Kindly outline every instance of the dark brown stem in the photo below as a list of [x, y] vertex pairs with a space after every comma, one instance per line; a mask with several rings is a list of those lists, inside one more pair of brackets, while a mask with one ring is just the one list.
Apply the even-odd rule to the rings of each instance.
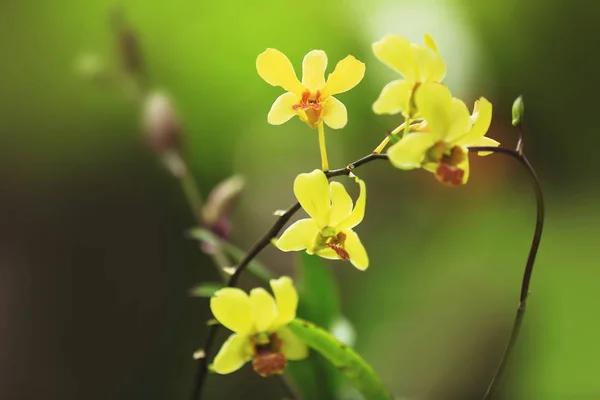
[[[227, 283], [227, 287], [235, 287], [241, 275], [252, 260], [260, 254], [260, 252], [270, 244], [271, 240], [275, 238], [290, 219], [301, 207], [299, 203], [295, 203], [286, 210], [275, 222], [272, 226], [251, 248], [235, 268], [234, 272], [230, 277]], [[211, 350], [217, 335], [220, 325], [211, 325], [208, 330], [203, 349], [205, 353], [204, 357], [198, 360], [198, 364], [194, 387], [191, 396], [191, 400], [200, 400], [202, 396], [202, 390], [208, 374], [208, 359], [211, 355]], [[372, 161], [383, 159], [388, 159], [387, 155], [377, 154], [370, 154], [350, 164], [346, 167], [326, 172], [328, 178], [339, 176], [349, 175], [352, 170]]]
[[528, 171], [535, 194], [537, 211], [535, 229], [523, 276], [519, 303], [509, 340], [499, 364], [483, 397], [484, 400], [491, 398], [506, 367], [508, 359], [514, 348], [525, 313], [527, 300], [529, 293], [529, 288], [533, 270], [542, 235], [545, 212], [545, 208], [543, 194], [540, 182], [535, 171], [526, 157], [522, 152], [522, 138], [521, 136], [516, 150], [499, 147], [472, 147], [468, 149], [473, 152], [487, 151], [504, 154], [514, 158]]

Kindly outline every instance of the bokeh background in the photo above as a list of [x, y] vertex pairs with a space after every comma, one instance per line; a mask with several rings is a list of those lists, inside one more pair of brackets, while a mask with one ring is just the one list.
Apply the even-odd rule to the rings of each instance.
[[[339, 96], [350, 112], [346, 129], [327, 133], [331, 165], [339, 168], [369, 152], [401, 118], [374, 116], [370, 107], [384, 84], [397, 76], [374, 58], [369, 45], [387, 33], [398, 33], [420, 43], [423, 33], [432, 33], [448, 65], [447, 85], [469, 104], [482, 94], [493, 102], [495, 114], [490, 135], [511, 147], [517, 134], [510, 126], [510, 106], [517, 94], [525, 95], [526, 151], [538, 171], [547, 197], [547, 223], [531, 288], [531, 298], [522, 334], [498, 396], [513, 399], [600, 399], [600, 338], [597, 241], [599, 237], [597, 99], [600, 86], [594, 54], [599, 42], [600, 4], [589, 0], [449, 0], [445, 1], [333, 0], [309, 3], [283, 1], [221, 2], [133, 0], [128, 2], [51, 0], [42, 2], [2, 0], [0, 6], [0, 381], [2, 399], [187, 399], [195, 367], [191, 354], [203, 343], [208, 300], [188, 297], [188, 288], [201, 281], [218, 279], [211, 262], [184, 233], [194, 222], [179, 187], [141, 138], [139, 109], [122, 88], [85, 80], [75, 66], [82, 55], [92, 55], [110, 69], [120, 65], [111, 14], [118, 5], [139, 36], [148, 85], [170, 93], [185, 127], [185, 154], [204, 194], [233, 172], [244, 175], [248, 186], [233, 220], [233, 242], [246, 249], [273, 223], [272, 212], [291, 204], [293, 177], [320, 166], [316, 134], [296, 119], [280, 127], [266, 124], [266, 112], [281, 90], [265, 84], [255, 72], [255, 57], [267, 47], [276, 47], [288, 55], [299, 72], [303, 54], [316, 47], [327, 51], [331, 67], [349, 53], [367, 64], [366, 77], [356, 89]], [[341, 285], [343, 310], [357, 332], [356, 347], [397, 395], [410, 399], [475, 399], [481, 396], [498, 361], [510, 330], [535, 217], [534, 199], [524, 171], [502, 155], [474, 160], [469, 185], [456, 189], [440, 186], [426, 171], [400, 172], [386, 163], [372, 163], [357, 171], [368, 184], [367, 218], [357, 229], [371, 257], [371, 268], [364, 274], [341, 262], [330, 263]], [[209, 377], [208, 398], [281, 398], [276, 383], [258, 378], [249, 368], [228, 377]], [[293, 275], [294, 257], [268, 249], [259, 258], [277, 271]]]

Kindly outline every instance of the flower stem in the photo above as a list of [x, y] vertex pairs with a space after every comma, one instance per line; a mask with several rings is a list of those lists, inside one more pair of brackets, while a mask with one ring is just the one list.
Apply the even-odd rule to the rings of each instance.
[[484, 395], [483, 400], [491, 398], [506, 367], [509, 358], [514, 348], [525, 313], [527, 300], [529, 293], [529, 288], [534, 266], [542, 235], [544, 223], [545, 209], [543, 194], [539, 179], [535, 171], [526, 157], [522, 152], [522, 140], [520, 140], [516, 150], [500, 147], [470, 147], [469, 150], [473, 152], [487, 151], [504, 154], [514, 158], [528, 171], [536, 197], [536, 222], [535, 229], [522, 280], [519, 303], [509, 340], [499, 364]]
[[186, 166], [184, 173], [179, 177], [179, 181], [181, 185], [186, 199], [191, 210], [194, 215], [197, 224], [202, 225], [202, 210], [203, 200], [195, 180]]
[[385, 138], [373, 151], [374, 154], [380, 154], [385, 148], [390, 141], [390, 136], [395, 135], [396, 135], [401, 131], [405, 129], [408, 130], [410, 129], [410, 124], [407, 124], [407, 120], [388, 134]]
[[322, 168], [323, 171], [326, 172], [329, 170], [327, 155], [326, 145], [325, 138], [324, 126], [322, 121], [321, 120], [318, 124], [318, 131], [320, 151], [321, 156]]

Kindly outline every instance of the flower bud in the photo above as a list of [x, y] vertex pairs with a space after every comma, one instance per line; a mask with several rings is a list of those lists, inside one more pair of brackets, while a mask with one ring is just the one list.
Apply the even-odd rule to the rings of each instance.
[[524, 112], [524, 104], [522, 96], [519, 96], [514, 102], [512, 108], [512, 126], [516, 126], [520, 124], [522, 120]]
[[221, 238], [228, 239], [230, 234], [230, 220], [232, 215], [244, 189], [245, 181], [241, 176], [235, 175], [218, 184], [210, 193], [202, 209], [202, 216], [205, 226], [210, 229]]
[[142, 52], [140, 47], [137, 33], [127, 22], [122, 10], [118, 9], [113, 12], [112, 19], [113, 25], [116, 36], [116, 44], [119, 54], [122, 67], [125, 72], [132, 75], [142, 75], [144, 71], [144, 66]]
[[164, 93], [158, 92], [152, 92], [147, 97], [144, 106], [144, 111], [142, 123], [145, 135], [145, 140], [150, 148], [160, 154], [163, 154], [178, 149], [180, 145], [181, 139], [182, 129], [170, 99]]

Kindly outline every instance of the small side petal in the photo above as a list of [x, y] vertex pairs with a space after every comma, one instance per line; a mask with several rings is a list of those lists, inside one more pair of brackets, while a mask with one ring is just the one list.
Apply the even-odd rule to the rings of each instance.
[[[484, 136], [477, 141], [470, 145], [471, 146], [475, 147], [476, 146], [496, 147], [500, 145], [500, 142], [497, 141], [488, 137]], [[481, 151], [476, 153], [479, 156], [486, 156], [494, 153], [492, 152], [485, 152]]]
[[475, 108], [476, 114], [473, 115], [475, 120], [471, 129], [467, 134], [460, 138], [457, 144], [465, 146], [469, 146], [476, 142], [486, 134], [490, 126], [492, 117], [492, 105], [488, 100], [483, 97], [481, 97], [476, 104]]
[[273, 104], [268, 114], [268, 123], [274, 125], [278, 125], [282, 124], [286, 122], [298, 113], [293, 109], [293, 106], [299, 103], [301, 98], [295, 94], [290, 92], [286, 92], [278, 97]]
[[303, 209], [314, 219], [320, 229], [329, 224], [330, 201], [329, 186], [328, 180], [323, 171], [317, 169], [310, 173], [303, 173], [298, 175], [294, 182], [294, 192]]
[[358, 269], [363, 271], [367, 269], [369, 262], [368, 256], [365, 249], [360, 240], [358, 236], [355, 231], [349, 230], [343, 231], [346, 235], [345, 248], [349, 255], [351, 263]]
[[345, 92], [355, 87], [363, 79], [365, 72], [365, 64], [357, 60], [354, 56], [349, 55], [339, 62], [332, 73], [328, 77], [327, 81], [321, 92], [322, 97], [326, 97]]
[[313, 93], [321, 89], [325, 83], [325, 71], [327, 67], [328, 60], [325, 52], [321, 50], [312, 50], [304, 57], [302, 66], [303, 70], [302, 83], [307, 89]]
[[277, 333], [282, 342], [281, 352], [285, 355], [286, 359], [291, 360], [301, 360], [307, 357], [309, 352], [307, 345], [294, 335], [292, 331], [288, 327], [283, 327], [277, 331]]
[[427, 151], [436, 143], [436, 139], [430, 132], [415, 132], [407, 135], [397, 143], [391, 146], [387, 153], [391, 162], [395, 167], [408, 170], [411, 169], [419, 168], [425, 159]]
[[349, 217], [352, 212], [353, 202], [344, 185], [338, 182], [331, 182], [330, 186], [331, 204], [332, 202], [330, 221], [331, 226], [335, 226]]
[[314, 242], [316, 237], [319, 233], [319, 229], [313, 219], [302, 219], [297, 221], [288, 228], [276, 242], [275, 246], [281, 250], [286, 252], [291, 251], [298, 251], [310, 248]]
[[292, 92], [300, 96], [305, 89], [303, 85], [299, 81], [292, 65], [289, 59], [281, 52], [275, 49], [269, 48], [259, 55], [256, 62], [257, 71], [262, 78], [268, 83], [273, 86], [279, 86], [289, 92]]
[[252, 356], [252, 349], [250, 340], [248, 336], [237, 334], [232, 334], [225, 342], [214, 359], [213, 366], [214, 371], [219, 374], [228, 374], [234, 372], [243, 366], [246, 362], [250, 360]]
[[347, 110], [344, 104], [337, 99], [335, 97], [331, 96], [324, 102], [321, 116], [323, 120], [330, 128], [335, 129], [341, 129], [346, 125], [347, 121]]
[[296, 316], [298, 301], [298, 295], [293, 283], [292, 279], [286, 276], [284, 276], [270, 281], [270, 285], [275, 296], [275, 300], [277, 305], [278, 313], [277, 317], [273, 323], [272, 330], [276, 330], [292, 321]]
[[274, 299], [264, 288], [254, 288], [250, 293], [250, 300], [252, 307], [252, 314], [255, 326], [257, 332], [268, 332], [277, 316], [277, 307]]
[[466, 184], [469, 178], [470, 172], [470, 165], [468, 156], [468, 152], [465, 160], [460, 163], [459, 163], [457, 167], [464, 171], [462, 182], [463, 185]]
[[452, 98], [452, 122], [449, 130], [446, 134], [445, 139], [446, 143], [458, 144], [462, 143], [469, 130], [471, 122], [469, 111], [467, 107], [463, 101], [457, 98]]
[[387, 35], [377, 42], [373, 44], [373, 50], [376, 57], [391, 68], [402, 74], [406, 80], [414, 84], [417, 78], [416, 73], [416, 61], [409, 41], [403, 37], [398, 35]]
[[366, 185], [364, 181], [358, 178], [354, 178], [359, 185], [360, 189], [359, 196], [354, 207], [351, 214], [344, 220], [336, 226], [336, 231], [340, 231], [353, 228], [357, 225], [363, 220], [365, 212], [366, 202]]
[[378, 98], [373, 105], [373, 111], [377, 114], [389, 114], [391, 115], [399, 113], [403, 111], [408, 111], [409, 107], [410, 98], [412, 94], [412, 84], [404, 80], [396, 80], [387, 84], [383, 89]]
[[430, 68], [429, 74], [427, 78], [429, 82], [441, 82], [446, 74], [446, 66], [444, 60], [439, 52], [437, 45], [432, 37], [428, 34], [424, 34], [424, 42], [425, 46], [435, 53], [435, 57]]
[[244, 334], [251, 334], [253, 326], [251, 304], [247, 294], [239, 288], [225, 288], [215, 292], [210, 301], [210, 308], [215, 318], [225, 327], [237, 333]]

